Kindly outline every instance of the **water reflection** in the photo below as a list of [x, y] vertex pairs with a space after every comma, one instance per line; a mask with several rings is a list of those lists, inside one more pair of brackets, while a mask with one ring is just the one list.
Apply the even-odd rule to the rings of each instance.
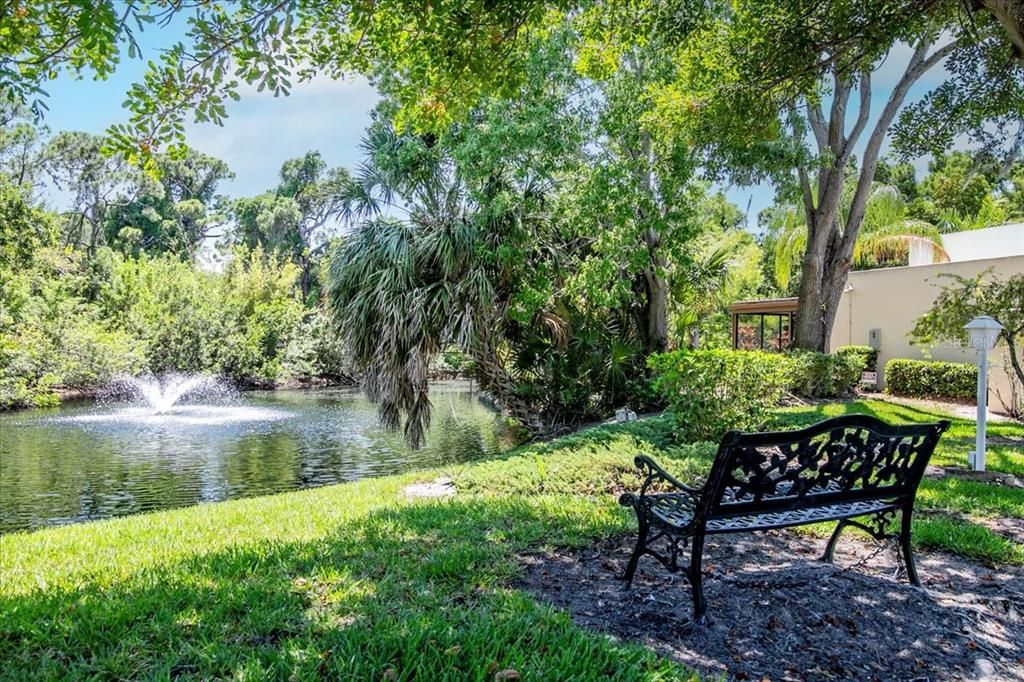
[[32, 528], [327, 484], [470, 460], [498, 452], [494, 413], [478, 401], [467, 384], [452, 381], [433, 388], [434, 419], [424, 448], [410, 452], [399, 435], [385, 431], [378, 424], [374, 407], [355, 389], [247, 394], [242, 405], [225, 410], [191, 405], [177, 408], [169, 415], [129, 414], [124, 407], [77, 406], [0, 415], [0, 532]]

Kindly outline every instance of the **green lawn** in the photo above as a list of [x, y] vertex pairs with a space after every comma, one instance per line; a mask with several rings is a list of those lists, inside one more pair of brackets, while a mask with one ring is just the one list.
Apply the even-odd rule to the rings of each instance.
[[[619, 488], [637, 486], [631, 459], [638, 450], [651, 453], [685, 476], [699, 479], [714, 452], [713, 444], [677, 445], [671, 438], [671, 418], [657, 417], [626, 425], [591, 429], [548, 443], [519, 448], [501, 459], [444, 470], [456, 481], [459, 497], [445, 502], [406, 501], [399, 491], [405, 485], [443, 472], [421, 473], [0, 537], [0, 679], [80, 677], [127, 678], [235, 678], [493, 679], [496, 671], [513, 668], [527, 679], [687, 679], [690, 673], [644, 649], [576, 628], [569, 618], [510, 588], [516, 574], [515, 554], [527, 548], [580, 545], [633, 528], [633, 519], [615, 503]], [[1024, 518], [1022, 491], [951, 479], [924, 483], [914, 530], [916, 542], [995, 562], [1024, 563], [1024, 547], [986, 529], [986, 517]], [[893, 421], [936, 419], [936, 415], [877, 401], [780, 411], [780, 421], [791, 426], [850, 411], [868, 412]], [[963, 465], [973, 432], [971, 423], [959, 420], [942, 442], [937, 462]], [[1024, 466], [1021, 448], [997, 446], [989, 454], [990, 468], [1018, 473]], [[991, 436], [1023, 437], [1024, 426], [991, 425]]]

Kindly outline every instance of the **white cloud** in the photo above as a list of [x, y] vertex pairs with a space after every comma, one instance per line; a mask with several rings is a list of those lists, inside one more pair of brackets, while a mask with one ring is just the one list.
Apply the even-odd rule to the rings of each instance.
[[235, 180], [225, 185], [226, 192], [233, 196], [244, 196], [259, 193], [275, 185], [281, 162], [312, 150], [320, 151], [329, 165], [354, 166], [360, 159], [359, 142], [370, 119], [369, 114], [379, 98], [374, 88], [363, 77], [338, 81], [319, 77], [308, 82], [296, 84], [290, 96], [280, 98], [246, 85], [241, 92], [241, 101], [231, 104], [223, 127], [210, 124], [191, 124], [186, 127], [187, 142], [193, 147], [224, 160], [236, 174]]

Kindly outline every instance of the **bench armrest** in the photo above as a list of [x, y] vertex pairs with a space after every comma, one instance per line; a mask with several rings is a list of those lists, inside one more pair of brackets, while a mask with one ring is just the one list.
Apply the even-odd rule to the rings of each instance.
[[699, 501], [703, 491], [683, 483], [666, 471], [651, 458], [645, 455], [636, 455], [634, 462], [638, 469], [646, 476], [638, 494], [626, 493], [620, 496], [619, 502], [622, 506], [626, 506], [639, 508], [643, 501], [651, 484], [657, 481], [663, 481], [680, 492], [690, 495], [695, 501]]

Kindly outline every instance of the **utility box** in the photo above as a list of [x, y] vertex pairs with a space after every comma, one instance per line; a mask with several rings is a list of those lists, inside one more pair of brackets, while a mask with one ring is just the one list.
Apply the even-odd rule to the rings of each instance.
[[868, 345], [872, 348], [876, 350], [880, 350], [881, 338], [881, 331], [879, 328], [869, 329], [868, 336]]

